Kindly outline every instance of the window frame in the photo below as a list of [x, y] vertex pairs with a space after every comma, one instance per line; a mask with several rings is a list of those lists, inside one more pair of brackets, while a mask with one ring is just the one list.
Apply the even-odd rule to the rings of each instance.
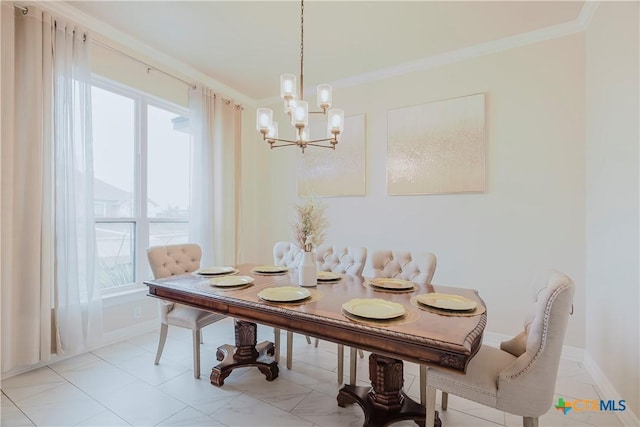
[[[148, 217], [148, 132], [147, 113], [149, 105], [166, 110], [181, 116], [189, 118], [189, 111], [187, 107], [176, 104], [127, 85], [117, 82], [94, 73], [91, 82], [92, 87], [96, 87], [133, 100], [134, 104], [134, 180], [133, 217], [104, 217], [94, 218], [94, 224], [103, 223], [133, 223], [134, 255], [133, 253], [134, 282], [108, 288], [100, 288], [102, 298], [118, 294], [144, 289], [143, 280], [149, 277], [150, 270], [147, 259], [146, 254], [150, 239], [149, 232], [151, 223], [189, 223], [189, 219], [167, 218], [158, 217], [152, 219]], [[191, 176], [189, 182], [191, 186]]]

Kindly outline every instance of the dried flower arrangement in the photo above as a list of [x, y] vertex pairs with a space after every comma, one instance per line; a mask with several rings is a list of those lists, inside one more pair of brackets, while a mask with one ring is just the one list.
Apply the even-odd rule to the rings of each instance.
[[313, 247], [317, 247], [323, 243], [325, 238], [325, 232], [328, 226], [328, 222], [325, 216], [326, 205], [316, 198], [307, 198], [302, 202], [295, 205], [296, 220], [293, 227], [296, 243], [307, 252], [311, 251]]

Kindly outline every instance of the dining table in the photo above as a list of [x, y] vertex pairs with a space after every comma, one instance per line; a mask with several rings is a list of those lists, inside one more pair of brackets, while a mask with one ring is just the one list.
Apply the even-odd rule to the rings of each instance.
[[[195, 272], [166, 278], [145, 281], [150, 296], [234, 317], [235, 343], [220, 345], [216, 355], [219, 363], [211, 369], [210, 382], [221, 387], [234, 368], [256, 366], [269, 382], [277, 378], [279, 370], [273, 342], [265, 341], [257, 344], [257, 323], [372, 352], [369, 358], [370, 387], [357, 386], [353, 381], [338, 390], [337, 402], [340, 407], [356, 403], [365, 411], [364, 427], [384, 426], [399, 420], [412, 420], [424, 427], [426, 410], [424, 404], [414, 401], [403, 391], [404, 379], [403, 361], [455, 371], [464, 374], [467, 365], [479, 349], [486, 324], [486, 306], [476, 290], [462, 287], [411, 284], [402, 288], [375, 286], [371, 278], [341, 274], [335, 280], [322, 282], [313, 287], [299, 287], [297, 269], [275, 272], [256, 272], [257, 264], [233, 265], [233, 286], [218, 286], [222, 281]], [[458, 311], [422, 304], [423, 299], [430, 295], [456, 296], [476, 303], [473, 310]], [[305, 298], [281, 300], [269, 297], [278, 289], [302, 293]], [[403, 308], [401, 316], [377, 316], [377, 303], [383, 312], [390, 306]], [[362, 314], [354, 309], [360, 302], [367, 309]], [[439, 427], [441, 422], [436, 411], [434, 425]]]

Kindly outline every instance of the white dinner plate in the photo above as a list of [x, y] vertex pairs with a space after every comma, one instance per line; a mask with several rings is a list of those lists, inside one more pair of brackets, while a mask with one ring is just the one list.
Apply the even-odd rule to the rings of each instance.
[[389, 278], [377, 278], [370, 281], [373, 286], [386, 289], [401, 290], [410, 289], [414, 287], [414, 283], [409, 281], [399, 279]]
[[260, 265], [253, 268], [253, 271], [261, 273], [281, 273], [289, 271], [287, 270], [289, 269], [285, 266], [267, 265]]
[[406, 311], [403, 305], [381, 299], [353, 299], [344, 303], [342, 307], [347, 313], [364, 318], [377, 319], [392, 319], [404, 315]]
[[264, 300], [274, 302], [294, 302], [303, 300], [311, 296], [309, 290], [303, 288], [292, 286], [284, 286], [280, 287], [265, 288], [256, 295]]
[[196, 271], [197, 274], [202, 275], [211, 275], [215, 276], [236, 273], [239, 271], [231, 267], [210, 267], [206, 268], [202, 268]]
[[218, 277], [209, 279], [210, 285], [218, 287], [229, 287], [240, 286], [252, 283], [254, 280], [254, 278], [247, 276], [225, 276], [223, 277]]
[[336, 281], [341, 279], [341, 277], [339, 274], [331, 272], [320, 271], [318, 272], [317, 273], [317, 280], [320, 281]]
[[422, 294], [417, 296], [417, 301], [422, 304], [427, 306], [446, 310], [463, 311], [467, 311], [475, 309], [477, 306], [476, 302], [465, 297], [457, 295], [436, 293], [429, 293], [427, 294]]

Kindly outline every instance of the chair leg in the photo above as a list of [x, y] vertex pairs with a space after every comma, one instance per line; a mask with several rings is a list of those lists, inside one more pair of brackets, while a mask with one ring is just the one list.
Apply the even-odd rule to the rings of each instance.
[[200, 350], [201, 334], [200, 329], [193, 329], [193, 352], [194, 374], [194, 378], [199, 380], [200, 376]]
[[358, 354], [360, 358], [364, 358], [364, 352], [360, 349], [358, 349]]
[[292, 356], [293, 336], [293, 332], [289, 331], [286, 332], [287, 340], [287, 358], [286, 365], [287, 369], [291, 369], [292, 365]]
[[338, 370], [337, 369], [338, 384], [342, 384], [343, 383], [344, 371], [344, 345], [340, 344], [338, 344], [337, 352], [337, 356]]
[[319, 343], [319, 339], [317, 338], [315, 338], [314, 347], [315, 347], [317, 348]]
[[447, 410], [448, 404], [448, 393], [443, 391], [442, 393], [441, 400], [441, 407], [443, 411], [446, 410]]
[[161, 357], [166, 340], [167, 336], [168, 329], [168, 325], [162, 322], [161, 327], [160, 336], [157, 351], [155, 360], [154, 365], [158, 365]]
[[280, 362], [280, 350], [281, 332], [279, 328], [274, 328], [274, 357], [276, 362]]
[[307, 344], [311, 344], [311, 340], [309, 336], [305, 336], [307, 343]]
[[426, 395], [426, 401], [425, 405], [426, 409], [426, 415], [425, 426], [434, 426], [435, 416], [436, 394], [436, 389], [432, 387], [427, 386], [425, 391]]
[[350, 351], [350, 385], [355, 386], [356, 384], [357, 361], [357, 349], [351, 346]]
[[419, 368], [420, 393], [420, 402], [421, 404], [426, 406], [426, 373], [427, 367], [424, 365], [420, 365]]
[[538, 427], [538, 417], [523, 417], [523, 427]]

